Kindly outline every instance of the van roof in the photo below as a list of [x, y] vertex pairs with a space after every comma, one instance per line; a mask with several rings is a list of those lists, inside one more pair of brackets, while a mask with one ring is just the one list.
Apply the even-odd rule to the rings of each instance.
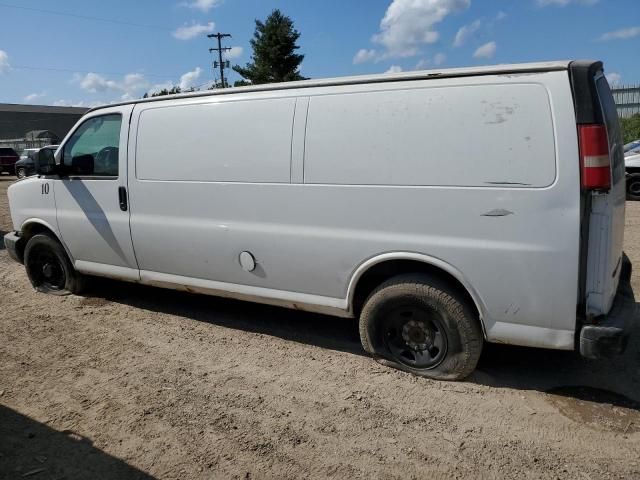
[[562, 61], [556, 61], [497, 65], [429, 70], [341, 77], [255, 85], [213, 90], [200, 91], [121, 102], [95, 107], [89, 111], [116, 106], [149, 102], [205, 96], [232, 94], [317, 87], [402, 81], [489, 75], [496, 74], [500, 75], [567, 70], [572, 61], [566, 60]]

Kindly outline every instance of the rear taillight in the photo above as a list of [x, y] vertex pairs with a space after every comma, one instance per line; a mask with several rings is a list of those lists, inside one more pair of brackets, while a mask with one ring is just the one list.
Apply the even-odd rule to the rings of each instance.
[[605, 125], [597, 124], [590, 125], [578, 125], [582, 188], [592, 190], [606, 190], [610, 188], [611, 184], [611, 170], [609, 154], [609, 147]]

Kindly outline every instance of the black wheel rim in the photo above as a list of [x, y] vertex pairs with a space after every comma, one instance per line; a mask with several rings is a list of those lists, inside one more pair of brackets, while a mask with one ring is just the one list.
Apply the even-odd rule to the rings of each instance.
[[640, 181], [635, 181], [631, 182], [628, 188], [629, 193], [635, 196], [636, 196], [640, 195]]
[[59, 258], [50, 249], [41, 247], [30, 253], [28, 263], [29, 270], [32, 281], [36, 287], [43, 287], [55, 291], [64, 290], [66, 282], [66, 275], [62, 264]]
[[425, 306], [408, 305], [394, 308], [387, 313], [382, 323], [382, 333], [386, 349], [396, 361], [413, 368], [420, 369], [428, 369], [437, 367], [443, 360], [447, 351], [447, 337], [442, 317], [433, 309]]
[[18, 178], [22, 178], [25, 177], [25, 170], [21, 168], [18, 171], [18, 175], [17, 173]]

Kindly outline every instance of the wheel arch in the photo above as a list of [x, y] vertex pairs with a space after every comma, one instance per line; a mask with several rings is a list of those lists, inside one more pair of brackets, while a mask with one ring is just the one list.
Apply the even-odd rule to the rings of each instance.
[[475, 309], [485, 338], [486, 334], [483, 319], [485, 315], [486, 309], [479, 295], [464, 276], [461, 271], [452, 265], [440, 259], [423, 254], [408, 252], [389, 252], [372, 257], [359, 265], [352, 275], [348, 288], [347, 302], [350, 313], [357, 316], [368, 295], [378, 286], [385, 281], [395, 276], [408, 273], [426, 273], [444, 280], [463, 294]]
[[75, 262], [67, 247], [54, 227], [44, 220], [32, 218], [24, 221], [21, 226], [20, 235], [21, 240], [17, 246], [18, 248], [18, 254], [22, 261], [24, 258], [24, 252], [26, 245], [30, 238], [37, 234], [47, 233], [54, 237], [63, 247], [68, 257], [72, 264]]

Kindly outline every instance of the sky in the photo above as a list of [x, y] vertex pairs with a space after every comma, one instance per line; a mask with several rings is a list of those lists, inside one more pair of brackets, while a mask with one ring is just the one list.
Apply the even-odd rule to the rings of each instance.
[[[233, 65], [250, 61], [254, 19], [264, 19], [275, 7], [292, 18], [300, 34], [300, 52], [306, 56], [300, 70], [305, 77], [318, 78], [374, 73], [564, 59], [603, 59], [610, 84], [640, 83], [640, 0], [135, 0], [0, 0], [0, 103], [91, 106], [142, 97], [143, 93], [173, 86], [204, 88], [214, 82], [213, 55], [207, 50], [215, 45], [205, 36], [216, 31], [233, 35], [224, 44], [233, 49], [226, 55]], [[231, 82], [240, 78], [228, 69]]]

